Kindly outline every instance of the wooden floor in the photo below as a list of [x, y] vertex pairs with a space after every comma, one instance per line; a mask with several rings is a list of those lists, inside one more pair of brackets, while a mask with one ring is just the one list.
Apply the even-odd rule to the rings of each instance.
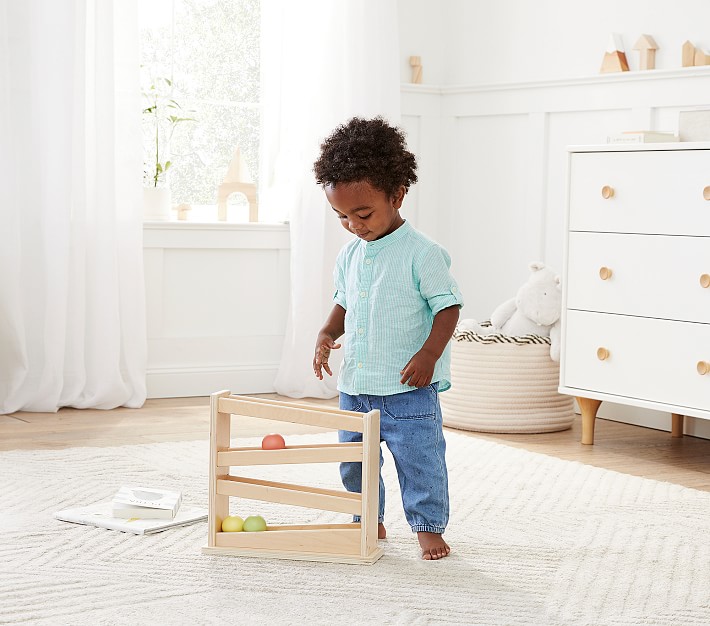
[[[142, 409], [115, 409], [110, 411], [63, 409], [56, 413], [18, 413], [0, 416], [0, 451], [19, 449], [57, 449], [79, 446], [107, 446], [200, 439], [207, 439], [209, 435], [209, 398], [179, 398], [148, 400]], [[572, 429], [556, 433], [533, 435], [492, 435], [455, 430], [465, 435], [492, 440], [515, 447], [634, 475], [670, 482], [710, 492], [710, 440], [686, 436], [679, 439], [671, 438], [670, 433], [605, 420], [597, 419], [594, 446], [580, 445], [581, 421], [579, 416]], [[275, 431], [285, 435], [322, 431], [313, 427], [239, 418], [233, 422], [233, 433], [238, 436], [258, 436]], [[337, 406], [337, 401], [312, 400], [313, 404]], [[262, 396], [286, 400], [272, 394]]]

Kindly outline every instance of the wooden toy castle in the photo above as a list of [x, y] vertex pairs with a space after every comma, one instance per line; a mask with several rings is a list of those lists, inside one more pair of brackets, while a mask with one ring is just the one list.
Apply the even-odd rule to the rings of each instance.
[[235, 193], [241, 193], [246, 197], [249, 207], [249, 222], [258, 222], [258, 209], [256, 185], [253, 180], [248, 168], [239, 148], [236, 148], [224, 179], [222, 183], [218, 186], [217, 198], [218, 216], [218, 220], [223, 221], [227, 221], [227, 202], [230, 196]]

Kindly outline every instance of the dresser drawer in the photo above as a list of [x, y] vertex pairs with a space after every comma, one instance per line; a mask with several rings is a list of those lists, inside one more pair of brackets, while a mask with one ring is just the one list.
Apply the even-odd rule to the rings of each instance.
[[[587, 390], [708, 411], [710, 407], [710, 374], [700, 375], [697, 368], [699, 362], [710, 363], [710, 325], [576, 311], [567, 311], [564, 332], [564, 355], [561, 379], [561, 386], [579, 389], [582, 397]], [[608, 357], [601, 361], [597, 353], [600, 348], [608, 350]]]
[[570, 198], [569, 229], [575, 231], [580, 231], [696, 235], [710, 236], [710, 200], [705, 200], [703, 190], [710, 198], [710, 150], [656, 150], [652, 151], [573, 153], [570, 158]]
[[604, 233], [571, 232], [568, 236], [568, 255], [566, 280], [567, 290], [566, 308], [670, 319], [710, 323], [710, 238], [702, 237], [614, 234]]

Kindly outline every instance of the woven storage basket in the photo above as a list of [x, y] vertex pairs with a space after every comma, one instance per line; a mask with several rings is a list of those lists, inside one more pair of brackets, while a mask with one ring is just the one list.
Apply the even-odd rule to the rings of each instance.
[[440, 399], [444, 425], [472, 431], [503, 433], [540, 433], [569, 429], [574, 421], [573, 398], [558, 393], [559, 375], [559, 364], [550, 359], [550, 338], [533, 335], [513, 337], [498, 334], [481, 335], [468, 331], [454, 333], [451, 352], [451, 389], [441, 394]]

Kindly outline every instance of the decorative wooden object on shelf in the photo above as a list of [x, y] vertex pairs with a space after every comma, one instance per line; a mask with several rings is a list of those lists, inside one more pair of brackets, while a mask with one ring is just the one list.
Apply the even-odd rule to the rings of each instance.
[[688, 40], [682, 45], [682, 66], [684, 67], [701, 66], [710, 65], [710, 53], [707, 52], [698, 47], [694, 46], [694, 44]]
[[[228, 390], [211, 395], [208, 544], [202, 552], [230, 555], [361, 564], [372, 564], [383, 555], [383, 551], [377, 544], [380, 437], [380, 413], [377, 409], [365, 414], [287, 402], [281, 402], [246, 396], [231, 395]], [[230, 415], [241, 416], [362, 432], [362, 443], [340, 443], [293, 446], [275, 450], [230, 447]], [[361, 516], [361, 523], [268, 526], [265, 532], [221, 532], [222, 520], [229, 515], [229, 496], [339, 512]], [[230, 474], [230, 467], [260, 465], [344, 462], [362, 462], [362, 493], [309, 487], [294, 484], [259, 480]]]
[[412, 77], [411, 82], [415, 84], [421, 84], [423, 71], [422, 69], [421, 58], [420, 56], [409, 56], [409, 63], [412, 68]]
[[682, 47], [682, 67], [690, 67], [695, 65], [695, 47], [693, 43], [686, 39]]
[[227, 200], [234, 193], [241, 193], [245, 196], [249, 205], [249, 222], [258, 222], [258, 210], [256, 186], [241, 153], [240, 148], [236, 148], [228, 169], [227, 173], [223, 181], [218, 188], [217, 200], [218, 212], [218, 220], [223, 221], [227, 221]]
[[701, 66], [710, 65], [710, 54], [696, 47], [694, 57], [694, 66]]
[[177, 219], [181, 221], [187, 220], [188, 212], [192, 209], [191, 205], [186, 203], [182, 203], [176, 207], [177, 215]]
[[639, 52], [639, 70], [646, 70], [655, 69], [655, 54], [658, 47], [654, 39], [650, 35], [642, 34], [635, 44], [633, 49]]
[[623, 42], [621, 35], [616, 34], [612, 34], [610, 38], [610, 42], [605, 53], [600, 71], [602, 73], [629, 71], [629, 68], [624, 49]]
[[[710, 246], [710, 148], [687, 147], [679, 142], [622, 146], [577, 146], [569, 149], [566, 254], [563, 271], [563, 313], [561, 331], [560, 392], [577, 397], [582, 414], [582, 444], [593, 444], [595, 416], [603, 400], [672, 414], [671, 431], [674, 437], [682, 436], [684, 415], [710, 420], [710, 272], [707, 252]], [[617, 192], [610, 201], [598, 190], [612, 180]]]

